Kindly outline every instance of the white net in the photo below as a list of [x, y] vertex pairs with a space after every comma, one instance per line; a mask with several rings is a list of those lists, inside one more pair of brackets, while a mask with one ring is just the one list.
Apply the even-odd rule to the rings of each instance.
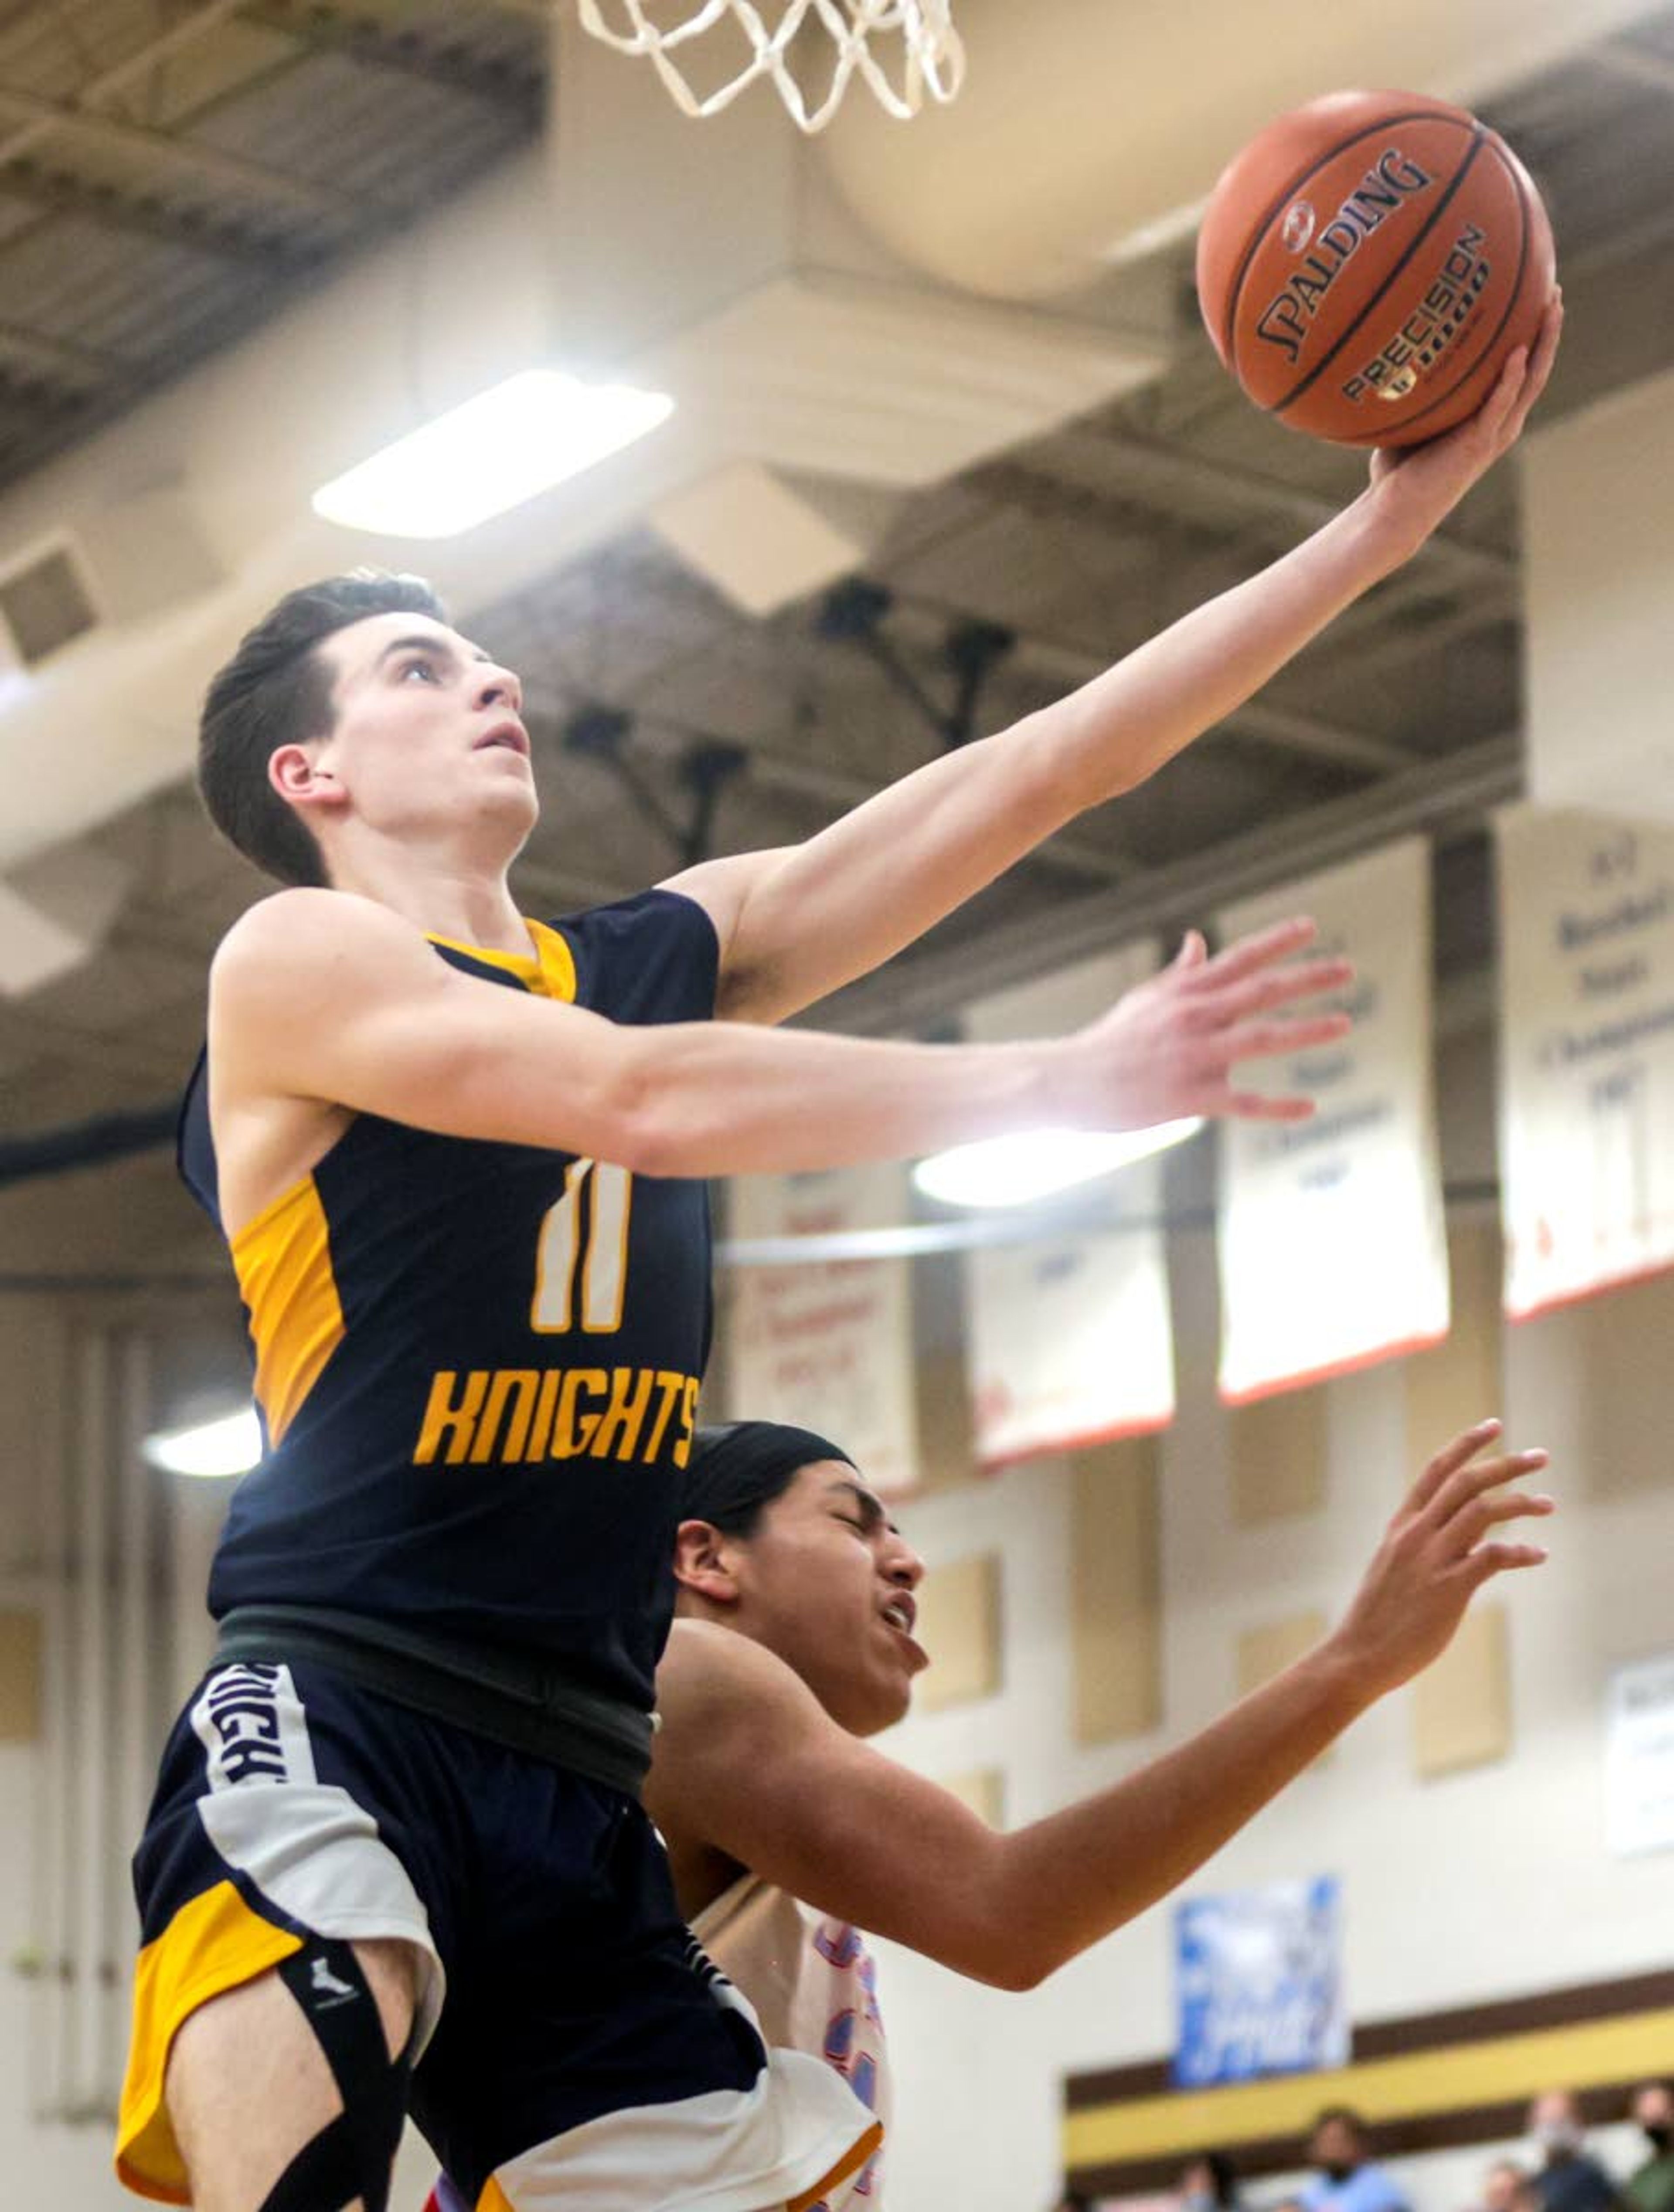
[[[589, 33], [625, 53], [649, 58], [679, 108], [694, 118], [714, 116], [758, 79], [770, 79], [800, 128], [811, 135], [822, 130], [837, 112], [852, 79], [859, 76], [889, 114], [905, 120], [918, 113], [927, 97], [943, 104], [955, 97], [964, 76], [965, 52], [952, 19], [952, 0], [779, 0], [764, 9], [748, 0], [613, 0], [609, 20], [602, 0], [578, 0], [580, 21]], [[722, 82], [700, 93], [681, 63], [715, 69], [717, 51], [737, 52], [740, 33], [749, 54]], [[808, 41], [824, 33], [832, 49], [819, 64], [808, 61]], [[695, 45], [710, 33], [718, 34], [703, 48]]]

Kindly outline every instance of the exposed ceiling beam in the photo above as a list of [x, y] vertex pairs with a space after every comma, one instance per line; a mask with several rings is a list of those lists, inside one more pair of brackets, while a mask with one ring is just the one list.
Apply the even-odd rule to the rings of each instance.
[[[758, 789], [803, 798], [835, 812], [846, 811], [875, 795], [880, 785], [828, 759], [815, 761], [773, 751], [746, 736], [708, 725], [701, 731], [665, 716], [627, 708], [632, 724], [632, 744], [664, 764], [684, 757], [697, 741], [734, 744], [746, 755], [747, 777]], [[1072, 836], [1059, 836], [1041, 849], [1031, 864], [1060, 873], [1104, 884], [1130, 882], [1142, 872], [1141, 865], [1117, 847]]]
[[1397, 774], [1414, 765], [1414, 755], [1393, 741], [1344, 728], [1318, 718], [1267, 703], [1259, 698], [1251, 701], [1226, 719], [1225, 728], [1262, 743], [1375, 778]]
[[[1342, 501], [1169, 444], [1153, 441], [1116, 429], [1090, 428], [1055, 434], [1031, 450], [1021, 462], [1001, 462], [998, 468], [1044, 476], [1073, 491], [1089, 487], [1168, 513], [1176, 511], [1184, 495], [1195, 500], [1208, 514], [1271, 518], [1312, 532], [1340, 514]], [[1427, 541], [1417, 560], [1452, 571], [1462, 583], [1503, 585], [1516, 574], [1513, 560], [1439, 532]]]
[[[1412, 765], [1413, 755], [1393, 741], [1265, 702], [1257, 698], [1225, 718], [1223, 726], [1251, 739], [1373, 777], [1398, 772]], [[1071, 690], [1101, 674], [1117, 657], [1026, 631], [1017, 631], [1011, 661]], [[909, 612], [932, 610], [944, 621], [952, 611], [916, 594], [903, 594], [897, 605]]]
[[[9, 114], [45, 132], [61, 132], [141, 161], [148, 166], [191, 168], [213, 183], [258, 200], [295, 207], [313, 214], [340, 217], [352, 210], [344, 194], [180, 135], [122, 121], [70, 103], [48, 100], [11, 86], [0, 85], [0, 114]], [[17, 134], [0, 138], [0, 162], [15, 156]], [[374, 201], [370, 212], [385, 220], [393, 212]]]
[[[192, 44], [240, 12], [246, 0], [204, 0], [204, 3], [141, 45], [82, 88], [76, 106], [83, 109], [94, 108], [100, 100], [120, 92], [186, 46]], [[0, 136], [0, 164], [20, 158], [55, 127], [53, 121], [39, 118]]]
[[379, 16], [362, 8], [320, 5], [318, 0], [253, 0], [241, 10], [241, 19], [315, 50], [344, 53], [352, 59], [504, 109], [510, 101], [534, 113], [545, 109], [544, 73], [534, 76], [515, 63], [474, 54], [469, 47], [446, 36], [398, 28], [387, 14]]
[[80, 387], [91, 381], [100, 386], [131, 374], [131, 365], [125, 359], [7, 321], [0, 321], [0, 349], [21, 357], [52, 376], [70, 378]]
[[[307, 259], [309, 251], [244, 224], [228, 222], [202, 207], [169, 207], [102, 183], [99, 185], [27, 159], [0, 167], [0, 194], [49, 214], [81, 216], [107, 228], [240, 264], [292, 267]], [[17, 242], [9, 238], [0, 246], [4, 251]]]

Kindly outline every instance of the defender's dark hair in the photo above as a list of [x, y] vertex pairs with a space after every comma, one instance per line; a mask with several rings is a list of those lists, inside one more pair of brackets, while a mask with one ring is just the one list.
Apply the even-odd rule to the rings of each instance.
[[286, 884], [320, 885], [326, 880], [319, 846], [298, 814], [272, 787], [268, 780], [268, 762], [278, 747], [326, 734], [332, 721], [330, 670], [317, 649], [325, 638], [372, 615], [399, 612], [422, 614], [446, 623], [447, 613], [428, 584], [417, 576], [362, 569], [298, 588], [287, 594], [246, 637], [209, 686], [199, 725], [198, 786], [211, 819], [231, 843], [265, 872]]
[[817, 1433], [784, 1424], [745, 1421], [700, 1429], [696, 1433], [682, 1483], [679, 1510], [681, 1519], [703, 1520], [723, 1534], [747, 1538], [754, 1534], [763, 1510], [786, 1491], [802, 1468], [830, 1460], [854, 1465], [848, 1453]]

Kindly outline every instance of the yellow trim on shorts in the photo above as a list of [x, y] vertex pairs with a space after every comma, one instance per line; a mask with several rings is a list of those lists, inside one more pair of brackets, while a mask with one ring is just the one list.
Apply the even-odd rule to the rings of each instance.
[[277, 1444], [346, 1332], [332, 1261], [328, 1223], [315, 1182], [310, 1173], [258, 1214], [230, 1241], [230, 1250], [256, 1352], [255, 1392], [271, 1443]]
[[300, 1950], [304, 1939], [253, 1912], [232, 1882], [222, 1880], [179, 1909], [162, 1934], [140, 1951], [137, 1962], [130, 2053], [120, 2105], [115, 2162], [119, 2179], [135, 2192], [156, 2201], [185, 2206], [190, 2203], [188, 2178], [163, 2100], [165, 2073], [173, 2038], [187, 2017], [204, 2002], [249, 1980]]
[[881, 2148], [885, 2138], [882, 2123], [875, 2121], [841, 2159], [814, 2186], [787, 2202], [786, 2212], [811, 2212], [831, 2191], [845, 2182]]

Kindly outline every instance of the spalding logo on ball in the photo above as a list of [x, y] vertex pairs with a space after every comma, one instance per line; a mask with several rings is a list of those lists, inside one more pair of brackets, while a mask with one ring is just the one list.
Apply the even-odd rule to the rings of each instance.
[[1367, 447], [1411, 445], [1455, 426], [1482, 404], [1510, 352], [1534, 341], [1555, 278], [1551, 227], [1535, 185], [1504, 140], [1464, 110], [1421, 94], [1354, 92], [1329, 95], [1278, 119], [1243, 151], [1216, 183], [1199, 233], [1196, 271], [1201, 311], [1221, 358], [1252, 402], [1289, 426], [1330, 441]]

